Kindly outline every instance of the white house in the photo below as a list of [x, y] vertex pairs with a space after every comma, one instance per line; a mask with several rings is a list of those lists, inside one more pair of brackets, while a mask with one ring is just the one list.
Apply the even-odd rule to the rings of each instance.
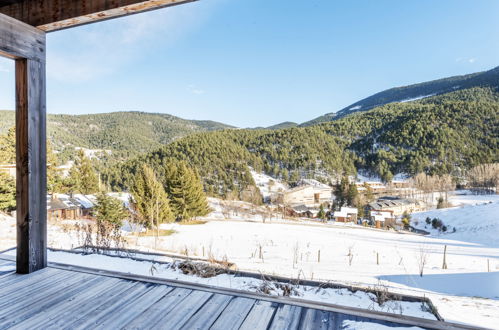
[[333, 218], [335, 221], [342, 222], [348, 222], [352, 221], [356, 223], [358, 215], [358, 210], [357, 208], [349, 207], [341, 207], [340, 211], [335, 211], [333, 214]]

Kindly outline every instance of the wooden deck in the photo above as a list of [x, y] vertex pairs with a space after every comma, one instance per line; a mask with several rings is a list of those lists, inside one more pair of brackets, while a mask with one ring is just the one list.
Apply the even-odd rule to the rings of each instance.
[[[121, 276], [108, 272], [97, 273], [88, 269], [54, 265], [28, 275], [15, 274], [13, 261], [0, 259], [0, 329], [201, 329], [342, 329], [346, 322], [351, 321], [375, 323], [391, 327], [400, 327], [416, 325], [417, 321], [402, 318], [401, 322], [396, 322], [397, 315], [389, 321], [375, 314], [373, 318], [357, 313], [343, 313], [317, 305], [287, 301], [282, 298], [263, 296], [251, 293], [243, 294], [225, 289], [212, 290], [192, 284], [188, 286], [161, 283], [158, 279], [147, 281], [142, 277], [133, 278], [130, 274]], [[421, 319], [422, 324], [430, 328], [453, 329], [456, 327], [435, 321], [425, 323]]]

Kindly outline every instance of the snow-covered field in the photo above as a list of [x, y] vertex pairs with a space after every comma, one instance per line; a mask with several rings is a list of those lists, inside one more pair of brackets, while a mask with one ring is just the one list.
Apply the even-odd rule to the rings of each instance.
[[[458, 195], [451, 198], [452, 203], [465, 206], [413, 214], [413, 219], [418, 221], [417, 227], [424, 229], [426, 217], [438, 217], [450, 228], [456, 227], [456, 232], [441, 233], [426, 228], [432, 235], [422, 236], [351, 226], [305, 222], [266, 221], [266, 223], [235, 220], [213, 220], [201, 225], [174, 225], [175, 234], [160, 239], [158, 250], [195, 255], [200, 257], [209, 255], [220, 260], [225, 259], [236, 264], [239, 269], [291, 277], [338, 282], [359, 286], [372, 287], [378, 285], [387, 286], [391, 291], [430, 297], [445, 320], [499, 329], [499, 246], [497, 239], [499, 235], [499, 196]], [[300, 292], [302, 298], [356, 306], [372, 301], [366, 297], [360, 298], [335, 292], [327, 292], [319, 295], [303, 287]], [[97, 264], [103, 268], [110, 267], [115, 270], [150, 275], [151, 264], [111, 262], [98, 262], [95, 258], [111, 258], [100, 256], [94, 256], [87, 259], [73, 261], [88, 266]], [[49, 245], [55, 247], [70, 248], [78, 245], [77, 239], [61, 228], [51, 227], [49, 231]], [[221, 275], [208, 280], [213, 285], [222, 285], [248, 289], [256, 285], [250, 281], [243, 284]], [[14, 220], [0, 219], [0, 237], [4, 246], [4, 238], [12, 242], [9, 247], [14, 246], [14, 240], [8, 237], [15, 233]], [[153, 250], [154, 237], [140, 237], [137, 247], [133, 244], [128, 247]], [[155, 276], [174, 276], [180, 280], [185, 275], [158, 267]], [[447, 269], [442, 269], [444, 246], [447, 246]], [[423, 277], [419, 276], [419, 264], [422, 259], [426, 260]], [[58, 261], [56, 254], [50, 254], [49, 260]], [[411, 307], [403, 312], [411, 316]], [[192, 281], [202, 281], [197, 278], [188, 278]]]

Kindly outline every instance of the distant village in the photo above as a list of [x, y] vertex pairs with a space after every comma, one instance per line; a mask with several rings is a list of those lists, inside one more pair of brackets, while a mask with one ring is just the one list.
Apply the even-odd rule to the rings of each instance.
[[[301, 179], [292, 187], [263, 174], [252, 172], [256, 185], [259, 189], [263, 198], [264, 205], [281, 210], [283, 218], [291, 218], [314, 219], [325, 222], [350, 223], [382, 229], [409, 229], [402, 225], [401, 219], [414, 212], [423, 211], [434, 208], [436, 203], [433, 195], [428, 199], [428, 193], [416, 188], [410, 179], [403, 177], [397, 178], [388, 183], [362, 177], [348, 177], [348, 184], [355, 187], [356, 194], [363, 196], [371, 195], [360, 207], [343, 203], [338, 205], [338, 196], [334, 186], [325, 184], [314, 179]], [[47, 196], [47, 217], [49, 221], [89, 219], [93, 219], [93, 210], [97, 202], [97, 195], [71, 194], [54, 193]], [[121, 201], [124, 207], [129, 209], [130, 194], [123, 192], [115, 192], [106, 194]], [[0, 171], [15, 177], [15, 165], [0, 165]], [[72, 164], [70, 163], [57, 168], [63, 176], [67, 176]], [[84, 150], [85, 154], [90, 158], [96, 156]]]

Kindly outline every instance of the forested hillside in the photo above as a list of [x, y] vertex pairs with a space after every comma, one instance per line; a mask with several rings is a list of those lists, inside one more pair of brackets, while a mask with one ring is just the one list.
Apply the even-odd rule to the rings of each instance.
[[169, 159], [184, 160], [197, 169], [205, 185], [205, 190], [214, 195], [226, 195], [234, 191], [238, 193], [254, 185], [249, 170], [249, 166], [279, 179], [292, 183], [303, 177], [315, 178], [327, 182], [346, 174], [355, 174], [358, 168], [379, 176], [388, 181], [394, 174], [402, 172], [413, 174], [424, 172], [432, 174], [450, 174], [459, 177], [463, 171], [479, 164], [499, 161], [499, 92], [490, 88], [474, 88], [407, 103], [391, 103], [367, 112], [359, 112], [331, 122], [310, 127], [273, 130], [228, 130], [190, 135], [146, 155], [108, 170], [104, 178], [114, 188], [126, 189], [128, 179], [133, 176], [140, 164], [145, 162], [156, 168], [162, 168]]
[[300, 126], [309, 126], [341, 118], [349, 114], [357, 112], [367, 111], [376, 107], [395, 102], [406, 102], [433, 96], [476, 87], [482, 87], [499, 88], [499, 66], [491, 70], [465, 75], [445, 78], [432, 81], [405, 86], [393, 88], [380, 92], [354, 103], [339, 111], [334, 113], [329, 113], [302, 124]]
[[[67, 146], [112, 150], [117, 155], [133, 155], [154, 150], [175, 140], [192, 133], [222, 129], [232, 127], [218, 122], [208, 121], [185, 120], [171, 115], [137, 112], [115, 112], [111, 113], [82, 115], [57, 115], [49, 114], [47, 120], [47, 130], [48, 136], [55, 148], [59, 150]], [[14, 126], [15, 116], [13, 111], [0, 111], [0, 134], [5, 133], [10, 127]]]
[[249, 171], [250, 167], [290, 182], [296, 181], [302, 177], [314, 177], [325, 180], [343, 173], [355, 174], [354, 155], [345, 149], [346, 145], [341, 143], [337, 138], [327, 134], [318, 126], [308, 128], [293, 128], [273, 131], [269, 130], [228, 130], [192, 135], [174, 142], [158, 150], [105, 171], [103, 178], [112, 187], [116, 189], [127, 189], [130, 180], [135, 174], [142, 163], [146, 162], [159, 171], [160, 178], [168, 161], [172, 159], [186, 161], [197, 170], [203, 180], [206, 191], [213, 195], [227, 196], [228, 193], [234, 192], [241, 194], [245, 190], [255, 185]]
[[385, 105], [366, 112], [359, 112], [335, 121], [319, 125], [326, 133], [342, 138], [349, 143], [348, 149], [354, 151], [358, 156], [357, 167], [387, 177], [394, 173], [405, 172], [412, 174], [421, 172], [442, 174], [447, 173], [459, 176], [461, 171], [479, 164], [499, 161], [499, 92], [489, 88], [474, 88], [441, 95], [410, 103], [394, 103]]

